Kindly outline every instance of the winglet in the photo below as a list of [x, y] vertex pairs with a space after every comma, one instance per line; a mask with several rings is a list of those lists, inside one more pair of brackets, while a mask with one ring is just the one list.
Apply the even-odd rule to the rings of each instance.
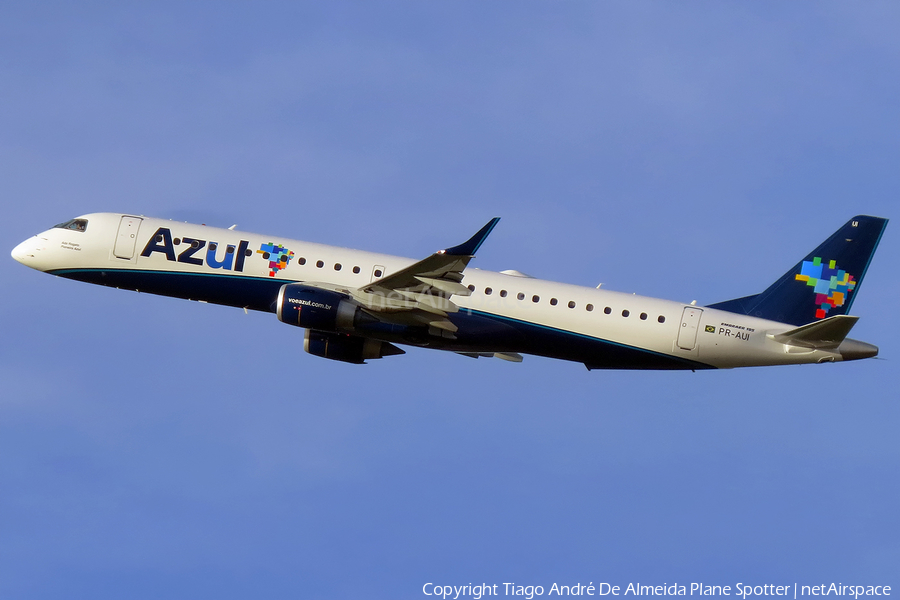
[[460, 245], [442, 251], [446, 254], [456, 256], [474, 256], [477, 251], [501, 218], [497, 217], [489, 221], [486, 225], [467, 241]]

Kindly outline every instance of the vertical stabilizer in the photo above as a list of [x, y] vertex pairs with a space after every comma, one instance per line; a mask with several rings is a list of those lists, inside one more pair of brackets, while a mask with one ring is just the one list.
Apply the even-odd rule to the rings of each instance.
[[799, 326], [849, 312], [888, 221], [883, 218], [868, 216], [855, 216], [848, 222], [762, 293], [710, 305], [711, 308], [749, 315]]

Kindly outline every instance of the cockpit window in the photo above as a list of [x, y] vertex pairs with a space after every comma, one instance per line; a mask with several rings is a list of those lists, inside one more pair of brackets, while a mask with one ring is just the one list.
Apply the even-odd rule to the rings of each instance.
[[82, 232], [86, 231], [88, 220], [84, 219], [73, 219], [66, 222], [55, 225], [54, 228], [64, 229]]

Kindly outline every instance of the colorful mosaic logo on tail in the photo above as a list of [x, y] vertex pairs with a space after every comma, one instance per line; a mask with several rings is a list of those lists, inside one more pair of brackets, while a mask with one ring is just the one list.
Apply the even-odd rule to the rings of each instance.
[[286, 268], [288, 264], [293, 257], [294, 253], [281, 245], [276, 245], [272, 242], [267, 244], [262, 244], [257, 253], [262, 254], [263, 258], [269, 260], [269, 277], [274, 277], [278, 271]]
[[853, 276], [843, 270], [837, 268], [835, 259], [825, 264], [820, 257], [816, 257], [811, 261], [803, 261], [801, 268], [801, 273], [795, 276], [795, 280], [805, 282], [808, 286], [813, 287], [816, 295], [815, 302], [819, 307], [816, 311], [816, 319], [825, 318], [832, 307], [839, 307], [844, 305], [849, 295], [853, 291], [857, 283]]

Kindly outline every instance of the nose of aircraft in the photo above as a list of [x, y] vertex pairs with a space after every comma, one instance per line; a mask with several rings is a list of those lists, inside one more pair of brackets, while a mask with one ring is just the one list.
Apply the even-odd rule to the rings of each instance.
[[38, 237], [34, 236], [18, 244], [11, 252], [11, 256], [17, 261], [28, 266], [32, 266], [37, 253], [42, 249], [41, 241]]
[[28, 249], [28, 240], [26, 240], [14, 247], [11, 252], [11, 256], [18, 262], [23, 262], [27, 253]]

